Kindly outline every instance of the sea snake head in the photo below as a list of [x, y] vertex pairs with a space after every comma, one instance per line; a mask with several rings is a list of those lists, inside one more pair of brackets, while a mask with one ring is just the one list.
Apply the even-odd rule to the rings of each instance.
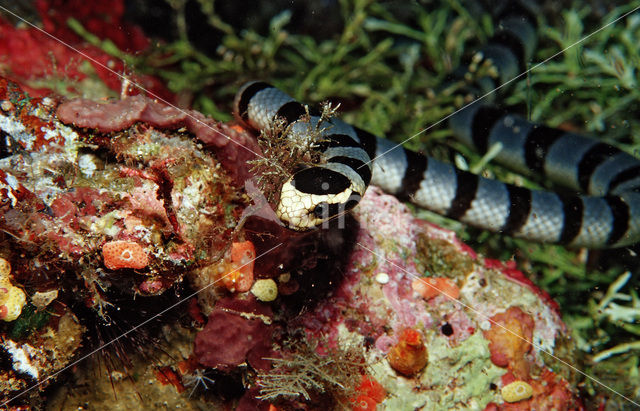
[[302, 231], [316, 227], [336, 217], [344, 214], [357, 205], [365, 191], [366, 187], [358, 181], [352, 181], [339, 171], [344, 165], [337, 163], [326, 163], [326, 164], [305, 168], [295, 173], [283, 184], [276, 210], [276, 214], [281, 221], [293, 229]]
[[[371, 180], [372, 174], [370, 156], [361, 144], [358, 134], [352, 127], [337, 119], [323, 119], [322, 115], [298, 102], [291, 97], [267, 83], [261, 82], [251, 82], [244, 85], [237, 94], [234, 103], [236, 118], [254, 131], [275, 130], [279, 133], [285, 132], [289, 142], [305, 148], [306, 142], [317, 142], [314, 152], [320, 156], [310, 164], [306, 162], [295, 163], [291, 177], [284, 175], [274, 186], [281, 185], [280, 195], [275, 212], [282, 223], [296, 230], [308, 230], [344, 214], [358, 204]], [[289, 150], [286, 143], [276, 155], [284, 153], [287, 161]]]

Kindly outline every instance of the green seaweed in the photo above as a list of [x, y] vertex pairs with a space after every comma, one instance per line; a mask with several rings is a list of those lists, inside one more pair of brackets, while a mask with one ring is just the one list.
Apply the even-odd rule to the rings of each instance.
[[21, 314], [13, 323], [9, 335], [12, 339], [17, 340], [25, 337], [45, 326], [49, 321], [51, 314], [46, 311], [39, 311], [31, 304], [27, 304], [22, 310]]

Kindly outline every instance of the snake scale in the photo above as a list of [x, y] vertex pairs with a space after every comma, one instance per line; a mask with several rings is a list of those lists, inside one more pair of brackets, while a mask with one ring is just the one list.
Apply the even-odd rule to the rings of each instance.
[[[299, 230], [310, 229], [356, 206], [370, 184], [424, 208], [480, 228], [537, 241], [564, 244], [571, 247], [608, 248], [626, 246], [640, 241], [640, 161], [627, 153], [589, 137], [534, 123], [490, 105], [474, 104], [451, 116], [449, 123], [456, 137], [482, 153], [497, 143], [503, 146], [495, 159], [521, 173], [541, 175], [580, 194], [567, 194], [532, 190], [481, 177], [437, 160], [409, 150], [335, 118], [326, 120], [320, 125], [322, 162], [300, 169], [283, 183], [276, 209], [277, 216], [291, 228]], [[496, 13], [499, 28], [489, 42], [476, 56], [477, 60], [490, 60], [500, 75], [480, 79], [475, 86], [479, 94], [503, 84], [523, 71], [535, 47], [535, 20], [530, 8], [512, 6]], [[321, 121], [320, 116], [275, 87], [263, 82], [251, 82], [240, 88], [235, 100], [236, 117], [254, 130], [269, 128], [277, 118], [289, 125], [289, 132], [299, 136], [309, 134]]]

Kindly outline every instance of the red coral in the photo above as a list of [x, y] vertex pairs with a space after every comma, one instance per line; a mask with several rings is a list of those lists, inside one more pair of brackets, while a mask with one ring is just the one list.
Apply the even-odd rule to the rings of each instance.
[[362, 375], [361, 382], [357, 389], [358, 392], [371, 398], [378, 403], [382, 402], [386, 398], [387, 393], [383, 386], [377, 381], [372, 377], [368, 375]]
[[390, 349], [387, 358], [391, 367], [398, 372], [406, 376], [411, 376], [419, 372], [426, 366], [428, 359], [428, 354], [421, 335], [419, 332], [411, 328], [405, 328], [401, 334], [398, 343]]
[[[72, 82], [87, 79], [86, 69], [81, 67], [88, 62], [93, 68], [98, 77], [112, 90], [121, 92], [122, 80], [116, 73], [126, 72], [123, 62], [107, 54], [98, 48], [79, 41], [78, 37], [69, 38], [66, 45], [34, 28], [17, 28], [0, 17], [0, 55], [5, 74], [9, 73], [13, 80], [21, 83], [32, 96], [42, 96], [50, 94], [52, 90], [41, 88], [35, 89], [27, 86], [30, 81], [36, 79], [49, 79], [52, 75], [67, 80], [69, 89], [73, 91]], [[155, 95], [172, 102], [175, 96], [155, 77], [140, 75], [131, 75], [130, 79]], [[120, 30], [118, 24], [111, 23], [111, 33], [96, 33], [100, 36], [108, 36]], [[46, 30], [55, 30], [52, 26], [46, 27], [47, 15], [43, 17]], [[71, 16], [65, 12], [63, 24], [66, 29], [66, 19]], [[125, 50], [127, 44], [132, 44], [128, 38], [122, 46]], [[60, 17], [55, 17], [56, 25], [61, 23]], [[47, 8], [47, 2], [41, 0], [42, 7]], [[131, 90], [132, 94], [137, 94], [139, 90]], [[104, 6], [111, 8], [110, 2]], [[74, 10], [73, 5], [66, 10]], [[126, 32], [119, 35], [127, 37]], [[84, 2], [86, 11], [88, 3]], [[105, 21], [105, 27], [110, 26]], [[140, 29], [130, 29], [136, 31]]]
[[130, 241], [112, 241], [104, 244], [102, 249], [104, 262], [106, 267], [113, 270], [122, 268], [143, 269], [148, 265], [149, 259], [146, 253], [140, 244]]
[[352, 405], [352, 411], [374, 411], [377, 409], [377, 405], [376, 401], [369, 397], [365, 395], [361, 395], [351, 401]]
[[170, 384], [176, 387], [178, 393], [185, 391], [185, 388], [181, 381], [180, 376], [170, 367], [166, 366], [155, 370], [154, 373], [158, 381], [164, 386]]
[[492, 362], [499, 367], [508, 367], [518, 379], [527, 379], [529, 376], [529, 362], [525, 355], [532, 349], [531, 341], [535, 324], [533, 318], [518, 307], [512, 306], [506, 312], [497, 314], [491, 318], [492, 326], [489, 330], [483, 332], [484, 336], [489, 342], [489, 347]]
[[200, 306], [198, 305], [198, 301], [196, 297], [194, 297], [189, 300], [188, 304], [188, 308], [187, 310], [189, 315], [194, 322], [200, 326], [205, 324], [205, 318], [202, 313]]

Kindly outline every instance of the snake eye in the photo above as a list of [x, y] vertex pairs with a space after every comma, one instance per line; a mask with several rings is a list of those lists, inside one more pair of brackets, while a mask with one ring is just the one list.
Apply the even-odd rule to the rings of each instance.
[[332, 203], [322, 202], [317, 204], [313, 210], [313, 213], [317, 218], [325, 220], [345, 212], [345, 205], [340, 203]]
[[313, 211], [314, 216], [318, 218], [328, 218], [329, 216], [329, 204], [325, 202], [324, 202], [317, 204]]

